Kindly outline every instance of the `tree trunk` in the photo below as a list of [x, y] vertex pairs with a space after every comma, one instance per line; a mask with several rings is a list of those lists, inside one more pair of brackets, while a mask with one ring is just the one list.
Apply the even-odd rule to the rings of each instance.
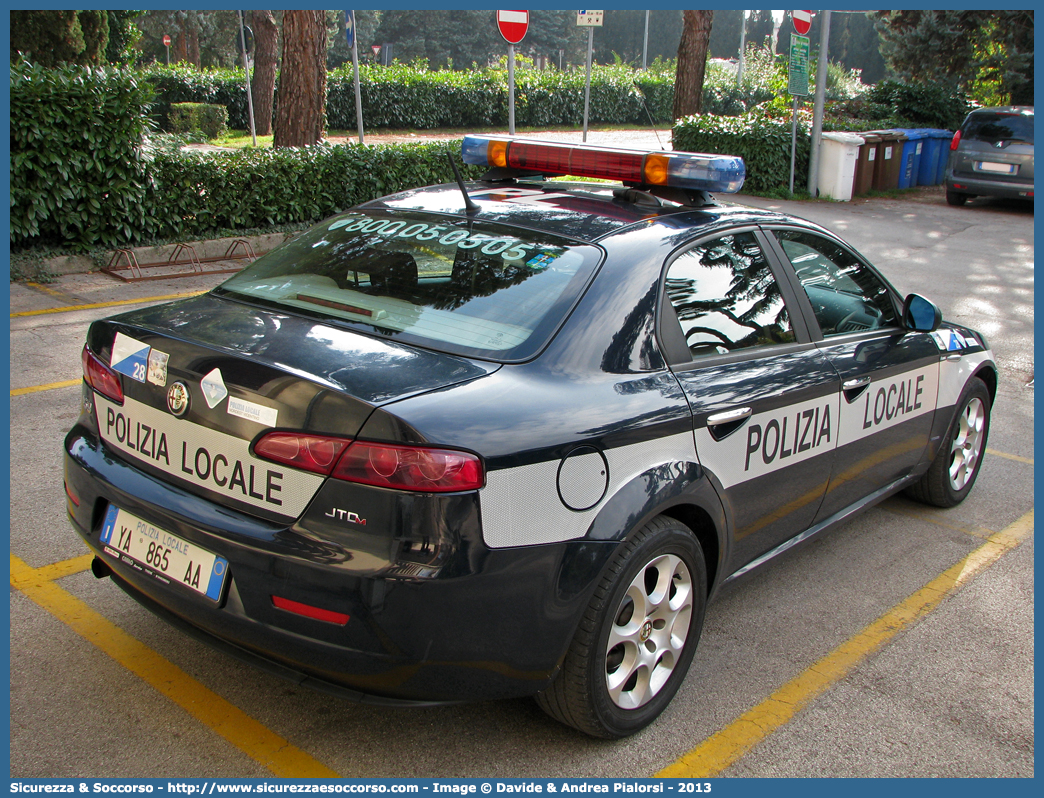
[[180, 31], [175, 40], [173, 58], [174, 62], [187, 62], [199, 68], [200, 64], [199, 23], [194, 11], [185, 12], [179, 21]]
[[673, 109], [674, 120], [702, 111], [702, 95], [713, 15], [713, 10], [684, 10], [683, 15], [683, 31], [679, 45]]
[[250, 14], [250, 24], [254, 34], [254, 49], [255, 62], [251, 80], [251, 92], [255, 118], [255, 127], [257, 135], [268, 135], [272, 133], [272, 122], [273, 102], [277, 69], [278, 45], [278, 29], [274, 16], [270, 10], [252, 10]]
[[283, 59], [279, 79], [279, 103], [275, 111], [274, 147], [305, 146], [322, 141], [325, 127], [326, 75], [326, 32], [324, 11], [288, 11], [283, 13]]

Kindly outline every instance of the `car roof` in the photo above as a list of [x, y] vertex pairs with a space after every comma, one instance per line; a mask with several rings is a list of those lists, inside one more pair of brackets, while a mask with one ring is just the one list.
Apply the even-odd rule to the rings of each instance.
[[718, 196], [716, 204], [695, 207], [661, 201], [644, 192], [629, 190], [618, 184], [554, 181], [499, 181], [466, 183], [469, 197], [478, 205], [478, 212], [466, 213], [460, 187], [455, 184], [438, 185], [405, 191], [366, 203], [362, 207], [441, 214], [528, 228], [592, 243], [657, 221], [671, 228], [713, 231], [718, 228], [745, 225], [791, 223], [819, 227], [805, 220], [783, 214], [725, 202]]

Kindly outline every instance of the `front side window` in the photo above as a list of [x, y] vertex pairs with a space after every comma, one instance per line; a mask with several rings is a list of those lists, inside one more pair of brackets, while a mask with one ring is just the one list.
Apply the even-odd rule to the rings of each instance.
[[600, 262], [602, 250], [548, 234], [500, 225], [420, 214], [377, 211], [355, 211], [321, 224], [261, 258], [218, 288], [218, 292], [263, 302], [439, 350], [499, 360], [520, 360], [535, 354], [561, 322]]
[[890, 293], [884, 282], [867, 266], [841, 245], [827, 238], [808, 232], [778, 229], [775, 234], [790, 261], [811, 304], [824, 337], [865, 331], [897, 325], [897, 317]]
[[714, 354], [723, 354], [752, 347], [792, 342], [796, 340], [778, 284], [753, 233], [745, 232], [727, 235], [699, 245], [679, 256], [668, 269], [665, 286], [667, 295], [675, 310], [691, 355], [695, 357]]

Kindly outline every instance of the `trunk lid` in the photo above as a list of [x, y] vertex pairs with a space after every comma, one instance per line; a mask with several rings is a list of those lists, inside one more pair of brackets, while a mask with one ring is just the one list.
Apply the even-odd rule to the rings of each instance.
[[95, 394], [100, 432], [107, 445], [147, 470], [207, 498], [275, 521], [299, 517], [326, 477], [256, 458], [250, 451], [251, 442], [273, 427], [353, 438], [377, 406], [480, 377], [497, 370], [497, 365], [415, 348], [331, 326], [316, 320], [267, 310], [209, 294], [189, 300], [135, 311], [92, 324], [87, 345], [101, 360], [120, 372], [125, 399], [123, 406]]

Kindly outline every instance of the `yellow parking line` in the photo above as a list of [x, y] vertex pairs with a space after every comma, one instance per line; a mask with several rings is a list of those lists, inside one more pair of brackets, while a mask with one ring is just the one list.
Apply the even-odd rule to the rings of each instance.
[[25, 285], [46, 294], [68, 301], [69, 297], [64, 293], [35, 282], [27, 282]]
[[82, 378], [70, 380], [23, 388], [11, 389], [10, 396], [17, 396], [55, 389], [74, 386], [82, 383]]
[[88, 304], [72, 305], [60, 307], [10, 313], [11, 318], [51, 314], [135, 304], [141, 304], [164, 301], [197, 296], [207, 291], [192, 291], [166, 295]]
[[338, 774], [270, 730], [96, 612], [83, 602], [54, 583], [53, 579], [72, 573], [85, 560], [89, 566], [90, 555], [43, 568], [32, 569], [12, 553], [10, 557], [12, 585], [109, 656], [243, 752], [281, 778], [340, 778]]
[[658, 773], [656, 777], [693, 778], [713, 778], [739, 760], [756, 745], [792, 719], [802, 708], [833, 685], [885, 644], [900, 631], [937, 608], [941, 601], [979, 572], [989, 567], [1008, 551], [1018, 545], [1033, 532], [1033, 510], [1003, 530], [991, 536], [983, 545], [838, 647], [742, 716]]
[[987, 448], [985, 453], [987, 454], [1022, 463], [1030, 465], [1034, 465], [1034, 461], [1033, 459], [1006, 453]]

